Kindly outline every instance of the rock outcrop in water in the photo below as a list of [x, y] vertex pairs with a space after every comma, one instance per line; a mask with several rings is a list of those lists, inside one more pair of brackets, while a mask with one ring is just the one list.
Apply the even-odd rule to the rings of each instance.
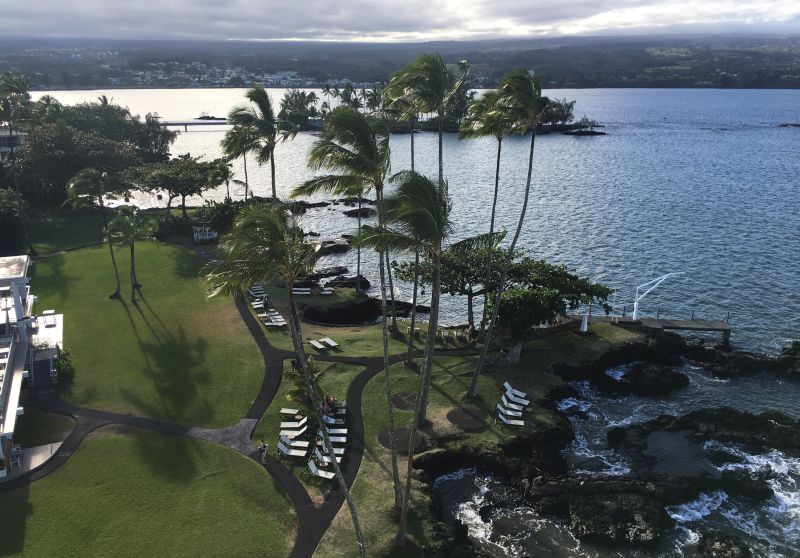
[[800, 382], [800, 342], [794, 341], [790, 346], [786, 348], [777, 356], [761, 355], [739, 351], [722, 351], [701, 347], [696, 351], [689, 353], [688, 357], [703, 363], [706, 369], [716, 377], [727, 378], [752, 375], [763, 372], [772, 372]]
[[750, 558], [752, 554], [749, 548], [741, 541], [732, 536], [723, 533], [715, 532], [710, 532], [702, 535], [700, 541], [698, 551], [699, 555], [704, 558]]
[[536, 479], [527, 498], [540, 514], [556, 517], [564, 521], [574, 535], [582, 540], [598, 542], [605, 544], [648, 545], [658, 541], [663, 530], [671, 526], [672, 521], [666, 512], [659, 493], [659, 488], [652, 484], [627, 480], [590, 480], [582, 478], [560, 479]]
[[665, 415], [643, 423], [627, 427], [609, 429], [608, 438], [610, 447], [625, 447], [640, 450], [645, 449], [647, 437], [652, 433], [658, 431], [676, 432], [685, 431], [698, 441], [716, 440], [736, 443], [759, 448], [772, 448], [792, 452], [800, 452], [800, 422], [784, 414], [777, 412], [767, 412], [756, 415], [727, 407], [708, 409], [700, 409], [679, 417]]

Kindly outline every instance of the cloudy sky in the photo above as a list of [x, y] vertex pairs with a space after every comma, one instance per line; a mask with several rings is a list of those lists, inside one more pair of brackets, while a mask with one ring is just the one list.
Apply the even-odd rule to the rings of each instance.
[[317, 39], [355, 41], [402, 41], [600, 34], [715, 32], [761, 32], [800, 33], [800, 0], [402, 0], [54, 0], [0, 0], [0, 14], [5, 32], [18, 36], [113, 38], [284, 39]]

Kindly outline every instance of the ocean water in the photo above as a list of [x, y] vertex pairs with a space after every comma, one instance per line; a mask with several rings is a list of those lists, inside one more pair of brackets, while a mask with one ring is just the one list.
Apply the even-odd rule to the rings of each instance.
[[[630, 312], [636, 286], [670, 271], [686, 273], [665, 282], [642, 302], [642, 314], [682, 318], [724, 319], [730, 312], [735, 346], [773, 352], [800, 334], [800, 128], [779, 128], [780, 123], [800, 122], [800, 91], [721, 90], [585, 89], [545, 91], [548, 96], [576, 99], [576, 116], [586, 115], [602, 123], [608, 135], [598, 137], [540, 136], [537, 140], [531, 202], [520, 243], [535, 257], [565, 264], [618, 290], [610, 302]], [[488, 230], [496, 146], [494, 139], [463, 141], [451, 134], [444, 139], [445, 171], [453, 202], [454, 240]], [[243, 99], [243, 89], [149, 90], [48, 92], [64, 103], [83, 102], [105, 94], [139, 114], [155, 111], [165, 119], [195, 118], [204, 112], [221, 117]], [[512, 231], [520, 211], [527, 161], [528, 137], [505, 140], [497, 224]], [[303, 132], [276, 152], [278, 195], [286, 198], [294, 186], [311, 176], [304, 159], [316, 135]], [[207, 126], [180, 133], [172, 152], [217, 157], [224, 128]], [[309, 211], [304, 219], [306, 228], [330, 237], [354, 231], [356, 220], [341, 216], [342, 206]], [[435, 176], [437, 166], [435, 133], [416, 134], [417, 169]], [[409, 135], [396, 135], [391, 140], [393, 172], [409, 168]], [[269, 169], [249, 164], [249, 182], [257, 195], [269, 192]], [[444, 297], [444, 322], [463, 322], [465, 302], [458, 297]], [[320, 265], [349, 265], [355, 271], [355, 253], [326, 258]], [[366, 257], [364, 271], [369, 279], [377, 279], [376, 258]], [[397, 284], [397, 297], [411, 299], [409, 285]], [[223, 199], [225, 187], [204, 197]], [[235, 163], [237, 178], [243, 178], [242, 163]], [[271, 90], [277, 104], [284, 90]]]
[[[472, 468], [464, 469], [439, 477], [434, 483], [434, 493], [447, 520], [466, 526], [468, 539], [481, 557], [570, 557], [603, 558], [626, 556], [641, 558], [686, 558], [694, 556], [702, 534], [709, 531], [721, 531], [743, 540], [757, 557], [795, 558], [800, 555], [800, 457], [776, 450], [758, 451], [710, 439], [692, 457], [692, 468], [705, 461], [713, 471], [736, 470], [769, 473], [769, 484], [774, 496], [761, 502], [719, 491], [700, 493], [696, 499], [665, 508], [676, 524], [655, 548], [611, 549], [576, 540], [566, 525], [555, 519], [539, 515], [516, 490], [501, 479]], [[800, 418], [800, 385], [766, 374], [726, 380], [714, 379], [701, 369], [687, 365], [682, 369], [690, 378], [690, 386], [666, 397], [608, 396], [601, 394], [586, 382], [575, 382], [579, 397], [561, 400], [557, 405], [570, 421], [576, 439], [562, 452], [569, 465], [569, 475], [626, 478], [631, 472], [631, 465], [623, 452], [609, 448], [606, 435], [609, 428], [644, 422], [665, 414], [680, 415], [702, 408], [728, 406], [756, 413], [770, 410], [783, 412], [795, 418]], [[722, 451], [734, 458], [730, 462], [710, 465], [710, 454]], [[606, 372], [615, 377], [623, 377], [628, 367], [619, 367]]]

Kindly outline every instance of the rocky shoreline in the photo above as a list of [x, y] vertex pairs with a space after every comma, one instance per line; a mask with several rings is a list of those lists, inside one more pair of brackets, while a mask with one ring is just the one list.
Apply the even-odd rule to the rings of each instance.
[[[796, 342], [778, 355], [773, 356], [726, 350], [694, 339], [688, 340], [673, 333], [653, 332], [643, 340], [605, 352], [593, 360], [569, 366], [557, 364], [550, 369], [566, 382], [551, 389], [537, 404], [553, 412], [554, 426], [516, 437], [505, 443], [488, 447], [448, 444], [447, 449], [435, 448], [417, 456], [414, 465], [430, 485], [440, 475], [471, 466], [501, 478], [518, 492], [540, 515], [557, 519], [578, 539], [615, 550], [656, 546], [676, 523], [666, 508], [695, 500], [699, 495], [719, 490], [761, 502], [773, 496], [768, 471], [753, 472], [743, 469], [720, 469], [714, 466], [737, 459], [735, 455], [719, 450], [706, 457], [702, 445], [710, 440], [727, 442], [761, 451], [780, 450], [790, 455], [800, 455], [800, 422], [778, 412], [753, 414], [725, 407], [693, 411], [682, 416], [665, 415], [646, 422], [608, 430], [609, 445], [629, 455], [633, 467], [627, 476], [570, 475], [562, 452], [575, 436], [566, 414], [559, 410], [558, 402], [580, 396], [566, 381], [587, 381], [604, 394], [659, 397], [689, 386], [689, 377], [675, 369], [686, 360], [701, 365], [715, 377], [734, 377], [768, 371], [793, 380], [800, 379], [800, 343]], [[752, 555], [746, 544], [735, 537], [708, 529], [700, 533], [697, 555], [720, 558]], [[463, 552], [470, 552], [465, 532], [459, 533], [453, 546]], [[608, 369], [627, 364], [624, 375], [607, 374]], [[661, 454], [652, 448], [670, 448]]]

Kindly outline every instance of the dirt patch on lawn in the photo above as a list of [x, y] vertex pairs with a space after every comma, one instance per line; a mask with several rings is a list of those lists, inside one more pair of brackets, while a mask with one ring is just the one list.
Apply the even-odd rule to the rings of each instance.
[[[398, 455], [407, 456], [410, 436], [410, 430], [407, 428], [399, 428], [395, 430], [395, 438]], [[423, 451], [430, 447], [430, 436], [424, 432], [417, 430], [415, 437], [415, 454]], [[385, 448], [389, 449], [390, 445], [389, 440], [389, 432], [386, 430], [379, 433], [377, 437], [381, 445]]]
[[447, 413], [447, 418], [453, 425], [461, 430], [468, 432], [480, 430], [486, 427], [486, 423], [477, 415], [463, 408], [456, 408]]
[[392, 395], [392, 402], [394, 407], [403, 410], [415, 410], [416, 393], [412, 392], [402, 392]]

